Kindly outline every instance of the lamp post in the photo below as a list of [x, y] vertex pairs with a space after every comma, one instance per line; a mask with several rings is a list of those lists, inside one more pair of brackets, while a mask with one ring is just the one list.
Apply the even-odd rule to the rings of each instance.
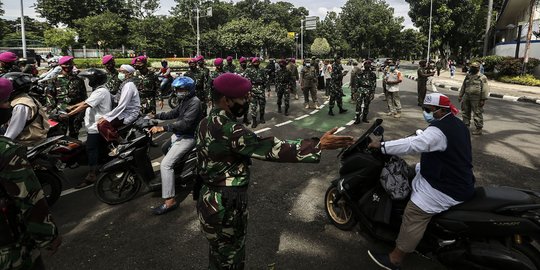
[[519, 53], [521, 41], [522, 25], [517, 26], [518, 28], [518, 33], [516, 45], [515, 56], [516, 59], [519, 58]]
[[429, 64], [430, 54], [431, 36], [432, 26], [432, 14], [433, 4], [433, 0], [431, 0], [430, 3], [430, 12], [429, 23], [428, 40], [427, 57], [427, 61]]
[[22, 42], [23, 58], [25, 58], [27, 57], [26, 48], [25, 29], [24, 22], [24, 9], [23, 0], [20, 0], [21, 12], [21, 35], [22, 39], [21, 40]]

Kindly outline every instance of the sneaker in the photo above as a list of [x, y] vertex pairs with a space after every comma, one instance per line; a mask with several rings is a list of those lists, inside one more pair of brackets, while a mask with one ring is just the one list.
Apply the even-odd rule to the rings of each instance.
[[373, 253], [369, 250], [368, 249], [368, 254], [371, 259], [379, 266], [384, 269], [391, 270], [399, 270], [400, 268], [399, 266], [395, 265], [391, 262], [388, 254], [378, 253]]
[[153, 209], [152, 208], [152, 213], [156, 215], [161, 215], [169, 212], [175, 210], [178, 206], [179, 205], [177, 201], [176, 203], [171, 206], [167, 207], [165, 203], [164, 203]]
[[397, 112], [399, 113], [395, 113], [394, 116], [394, 118], [400, 118], [401, 117], [401, 113]]
[[395, 114], [393, 112], [389, 112], [385, 114], [388, 116], [391, 116]]
[[304, 108], [305, 106], [305, 109], [309, 109], [309, 104], [305, 104]]

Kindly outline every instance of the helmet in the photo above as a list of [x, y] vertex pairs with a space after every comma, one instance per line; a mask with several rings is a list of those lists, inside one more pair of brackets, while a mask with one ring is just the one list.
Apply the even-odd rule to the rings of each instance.
[[471, 63], [470, 67], [475, 68], [480, 68], [480, 63], [478, 62], [474, 62], [472, 63]]
[[13, 91], [11, 95], [11, 97], [13, 97], [20, 93], [28, 93], [32, 85], [32, 77], [30, 74], [19, 72], [11, 72], [4, 75], [3, 78], [7, 79], [11, 81], [13, 86]]
[[182, 76], [175, 79], [172, 83], [172, 87], [174, 88], [187, 89], [190, 91], [192, 91], [195, 87], [195, 83], [193, 79], [189, 77]]
[[94, 68], [90, 68], [79, 73], [78, 76], [82, 78], [87, 78], [89, 81], [89, 86], [93, 88], [103, 85], [107, 82], [107, 74], [104, 70]]

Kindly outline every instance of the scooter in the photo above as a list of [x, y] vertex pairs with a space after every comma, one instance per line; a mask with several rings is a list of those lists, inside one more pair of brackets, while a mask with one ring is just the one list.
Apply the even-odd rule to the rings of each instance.
[[[519, 188], [486, 186], [477, 187], [474, 198], [433, 217], [417, 249], [420, 254], [436, 259], [444, 265], [451, 268], [482, 269], [522, 269], [527, 270], [540, 269], [540, 251], [535, 243], [540, 242], [540, 193]], [[399, 232], [403, 213], [409, 197], [402, 200], [392, 200], [378, 180], [386, 161], [392, 157], [367, 147], [372, 140], [369, 135], [383, 136], [382, 119], [377, 119], [371, 127], [351, 146], [341, 153], [341, 165], [339, 178], [332, 181], [326, 192], [324, 200], [326, 213], [333, 225], [342, 230], [350, 230], [358, 224], [370, 236], [378, 240], [393, 244]], [[411, 181], [413, 176], [408, 176]]]
[[[133, 127], [125, 138], [128, 143], [119, 145], [118, 155], [99, 169], [100, 173], [94, 187], [95, 193], [99, 200], [110, 205], [120, 204], [128, 201], [134, 198], [144, 184], [148, 190], [155, 190], [157, 186], [151, 183], [155, 176], [151, 161], [148, 155], [149, 146], [151, 141], [150, 128], [157, 125], [157, 121], [144, 118], [139, 118], [133, 125]], [[195, 171], [197, 162], [195, 151], [189, 152], [176, 163], [175, 170], [176, 185], [186, 185], [195, 181], [196, 175]]]

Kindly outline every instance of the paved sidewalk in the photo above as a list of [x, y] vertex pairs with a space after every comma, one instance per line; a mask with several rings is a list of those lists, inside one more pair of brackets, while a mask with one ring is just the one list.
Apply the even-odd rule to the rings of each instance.
[[[494, 98], [498, 98], [515, 101], [540, 104], [540, 87], [529, 86], [504, 83], [493, 80], [487, 80], [490, 87], [490, 97]], [[441, 71], [440, 77], [435, 75], [432, 79], [435, 86], [442, 88], [447, 88], [451, 90], [458, 91], [460, 89], [465, 77], [465, 73], [461, 72], [456, 72], [454, 78], [450, 78], [450, 75], [449, 71]], [[416, 73], [407, 73], [406, 77], [410, 79], [416, 80]]]

